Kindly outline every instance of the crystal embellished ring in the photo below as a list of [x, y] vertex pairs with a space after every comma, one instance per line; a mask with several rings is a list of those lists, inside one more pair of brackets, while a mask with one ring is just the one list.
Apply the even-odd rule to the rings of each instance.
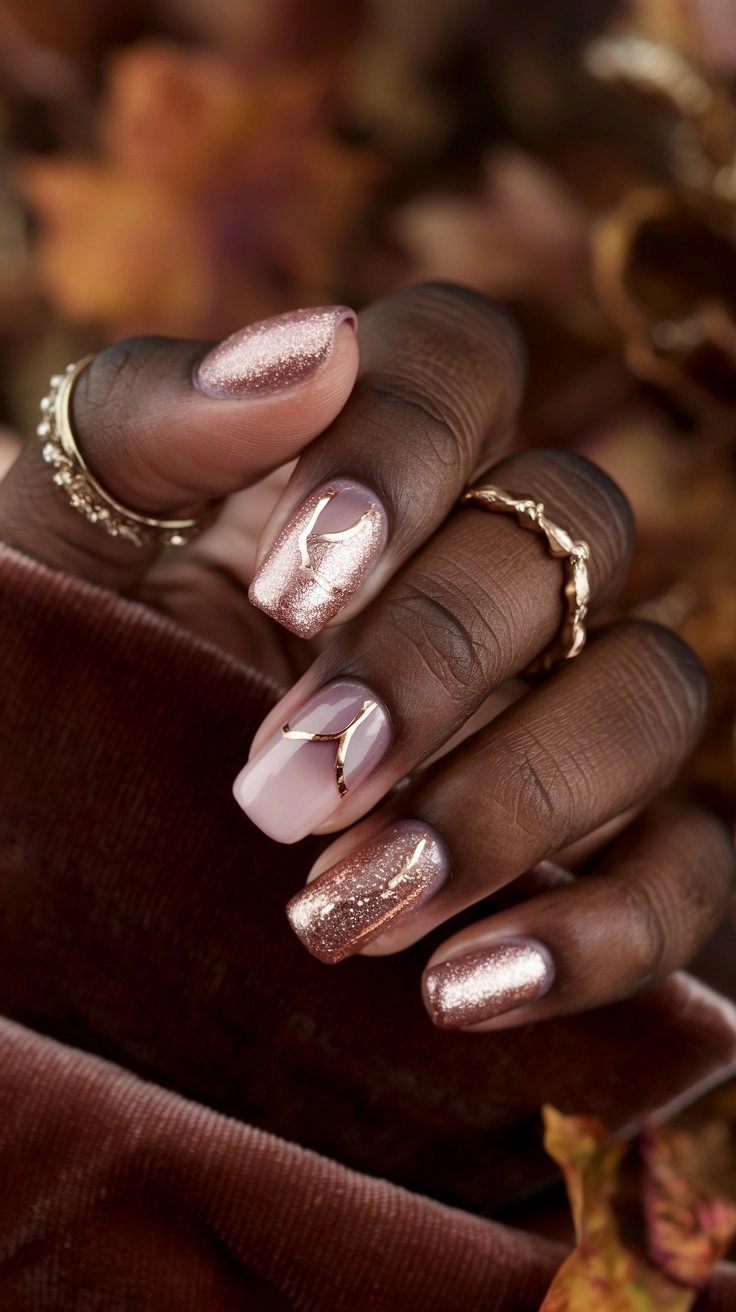
[[111, 536], [126, 540], [139, 547], [162, 546], [180, 547], [208, 526], [221, 506], [221, 501], [210, 503], [195, 515], [176, 518], [142, 514], [122, 505], [100, 484], [91, 471], [79, 447], [71, 420], [71, 402], [75, 386], [84, 369], [91, 363], [93, 356], [89, 355], [51, 378], [49, 391], [40, 402], [42, 417], [36, 431], [42, 442], [42, 458], [53, 468], [53, 481], [64, 493], [70, 505], [92, 524], [100, 526]]
[[585, 541], [575, 539], [565, 530], [550, 520], [542, 503], [529, 498], [518, 498], [493, 485], [481, 485], [467, 490], [460, 499], [460, 504], [474, 504], [488, 511], [515, 514], [520, 525], [544, 537], [550, 556], [566, 560], [563, 592], [565, 613], [556, 638], [525, 671], [532, 676], [546, 673], [559, 662], [573, 658], [582, 650], [586, 640], [585, 621], [589, 607], [590, 591], [588, 570], [589, 548]]

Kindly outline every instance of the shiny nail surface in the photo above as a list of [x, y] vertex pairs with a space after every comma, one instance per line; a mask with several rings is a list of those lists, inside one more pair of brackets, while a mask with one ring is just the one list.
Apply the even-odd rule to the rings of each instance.
[[340, 611], [360, 586], [383, 550], [387, 533], [386, 515], [381, 503], [366, 487], [348, 480], [337, 479], [317, 490], [307, 499], [282, 531], [254, 577], [249, 593], [251, 602], [300, 637], [311, 638]]
[[434, 830], [418, 821], [401, 820], [311, 882], [288, 903], [287, 913], [291, 926], [309, 952], [326, 963], [334, 964], [359, 951], [377, 938], [399, 918], [421, 906], [445, 883], [450, 873], [450, 859], [444, 844]]
[[437, 964], [426, 971], [423, 983], [425, 1002], [434, 1024], [443, 1029], [460, 1029], [489, 1020], [536, 1000], [547, 992], [552, 982], [554, 971], [549, 953], [540, 945], [528, 940], [519, 939], [495, 944]]
[[350, 325], [354, 332], [358, 321], [349, 307], [338, 306], [299, 310], [255, 323], [233, 334], [211, 350], [200, 363], [194, 374], [194, 383], [201, 392], [216, 399], [263, 397], [298, 386], [310, 380], [328, 360], [333, 348], [337, 331], [342, 324]]
[[345, 799], [370, 775], [389, 750], [392, 734], [386, 706], [364, 685], [354, 680], [337, 680], [316, 692], [242, 769], [234, 784], [234, 796], [251, 820], [269, 836], [285, 844], [298, 841], [331, 816]]

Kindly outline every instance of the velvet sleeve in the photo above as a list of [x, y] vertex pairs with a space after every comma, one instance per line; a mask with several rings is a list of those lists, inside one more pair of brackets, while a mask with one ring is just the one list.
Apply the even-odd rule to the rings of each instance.
[[[460, 1226], [453, 1264], [473, 1250], [487, 1278], [489, 1253], [497, 1252], [499, 1300], [489, 1308], [531, 1308], [560, 1254], [441, 1204], [486, 1214], [545, 1185], [554, 1173], [540, 1146], [539, 1105], [598, 1115], [614, 1130], [675, 1106], [733, 1071], [736, 1060], [736, 1016], [729, 1000], [683, 974], [635, 1001], [535, 1027], [480, 1036], [440, 1033], [431, 1026], [420, 1002], [418, 980], [431, 940], [391, 959], [355, 959], [330, 969], [309, 958], [286, 926], [283, 903], [301, 885], [317, 848], [312, 841], [281, 849], [248, 824], [230, 794], [255, 728], [280, 692], [270, 681], [147, 610], [2, 549], [0, 553], [0, 991], [3, 1118], [0, 1209], [20, 1198], [29, 1215], [95, 1166], [66, 1223], [56, 1228], [56, 1259], [63, 1264], [65, 1233], [83, 1235], [83, 1246], [123, 1206], [123, 1232], [146, 1265], [135, 1208], [160, 1208], [160, 1255], [186, 1244], [229, 1255], [234, 1229], [225, 1238], [212, 1207], [231, 1202], [240, 1227], [235, 1265], [270, 1286], [276, 1223], [291, 1261], [326, 1270], [337, 1208], [347, 1228], [339, 1261], [362, 1272], [360, 1232], [391, 1247], [391, 1226], [364, 1218], [406, 1216], [406, 1242], [433, 1267], [437, 1226]], [[0, 1290], [14, 1263], [33, 1271], [33, 1226], [0, 1250]], [[295, 1300], [296, 1276], [285, 1275], [278, 1301], [262, 1306], [339, 1307], [314, 1293]], [[516, 1271], [516, 1301], [501, 1298], [507, 1268]], [[229, 1309], [228, 1292], [194, 1306]], [[60, 1306], [30, 1299], [12, 1307]], [[422, 1263], [417, 1256], [413, 1278], [421, 1289]], [[445, 1306], [405, 1300], [396, 1306]]]

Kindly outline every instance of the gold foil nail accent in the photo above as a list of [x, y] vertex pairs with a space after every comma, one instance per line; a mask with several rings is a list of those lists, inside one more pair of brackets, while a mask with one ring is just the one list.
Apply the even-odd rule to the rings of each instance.
[[360, 710], [343, 729], [327, 733], [312, 732], [304, 730], [291, 729], [288, 722], [282, 728], [282, 734], [290, 739], [314, 742], [338, 742], [335, 765], [335, 776], [340, 797], [347, 795], [348, 787], [344, 775], [345, 760], [350, 741], [357, 727], [369, 717], [377, 708], [377, 702], [367, 699]]
[[425, 834], [418, 842], [414, 850], [398, 872], [389, 880], [385, 888], [379, 896], [384, 900], [388, 900], [391, 896], [406, 880], [418, 863], [421, 856], [429, 841]]
[[[310, 540], [325, 542], [341, 542], [349, 539], [359, 532], [364, 521], [376, 513], [374, 509], [370, 509], [362, 514], [354, 524], [340, 531], [314, 534], [313, 530], [323, 511], [329, 503], [338, 493], [338, 489], [330, 489], [319, 499], [306, 525], [298, 536], [297, 545], [300, 557], [300, 565], [301, 569], [316, 575], [316, 571], [309, 547]], [[337, 592], [333, 585], [332, 591]]]
[[366, 488], [341, 478], [324, 487], [308, 498], [282, 530], [256, 574], [249, 590], [249, 598], [257, 607], [302, 638], [311, 638], [334, 618], [359, 588], [383, 551], [387, 534], [386, 515], [379, 501]]

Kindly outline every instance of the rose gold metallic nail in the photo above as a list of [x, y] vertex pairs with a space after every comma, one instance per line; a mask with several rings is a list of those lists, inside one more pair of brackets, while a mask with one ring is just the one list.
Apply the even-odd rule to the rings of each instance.
[[298, 386], [310, 380], [324, 365], [331, 355], [338, 329], [344, 324], [354, 332], [357, 325], [356, 315], [349, 307], [339, 306], [298, 310], [255, 323], [235, 333], [211, 350], [195, 370], [194, 383], [201, 392], [216, 399], [262, 397]]
[[255, 575], [248, 594], [251, 602], [300, 637], [311, 638], [341, 610], [363, 582], [383, 550], [387, 534], [386, 514], [378, 498], [362, 485], [345, 479], [336, 479], [314, 492], [286, 525]]
[[517, 939], [495, 944], [437, 964], [426, 971], [423, 983], [425, 1003], [435, 1026], [446, 1029], [460, 1029], [494, 1018], [538, 999], [548, 991], [554, 976], [553, 964], [546, 948], [530, 940]]
[[407, 915], [430, 899], [449, 877], [450, 859], [444, 844], [434, 830], [419, 821], [406, 820], [398, 822], [311, 882], [288, 903], [287, 913], [291, 926], [309, 952], [326, 963], [334, 964], [359, 951], [377, 938], [400, 917]]

